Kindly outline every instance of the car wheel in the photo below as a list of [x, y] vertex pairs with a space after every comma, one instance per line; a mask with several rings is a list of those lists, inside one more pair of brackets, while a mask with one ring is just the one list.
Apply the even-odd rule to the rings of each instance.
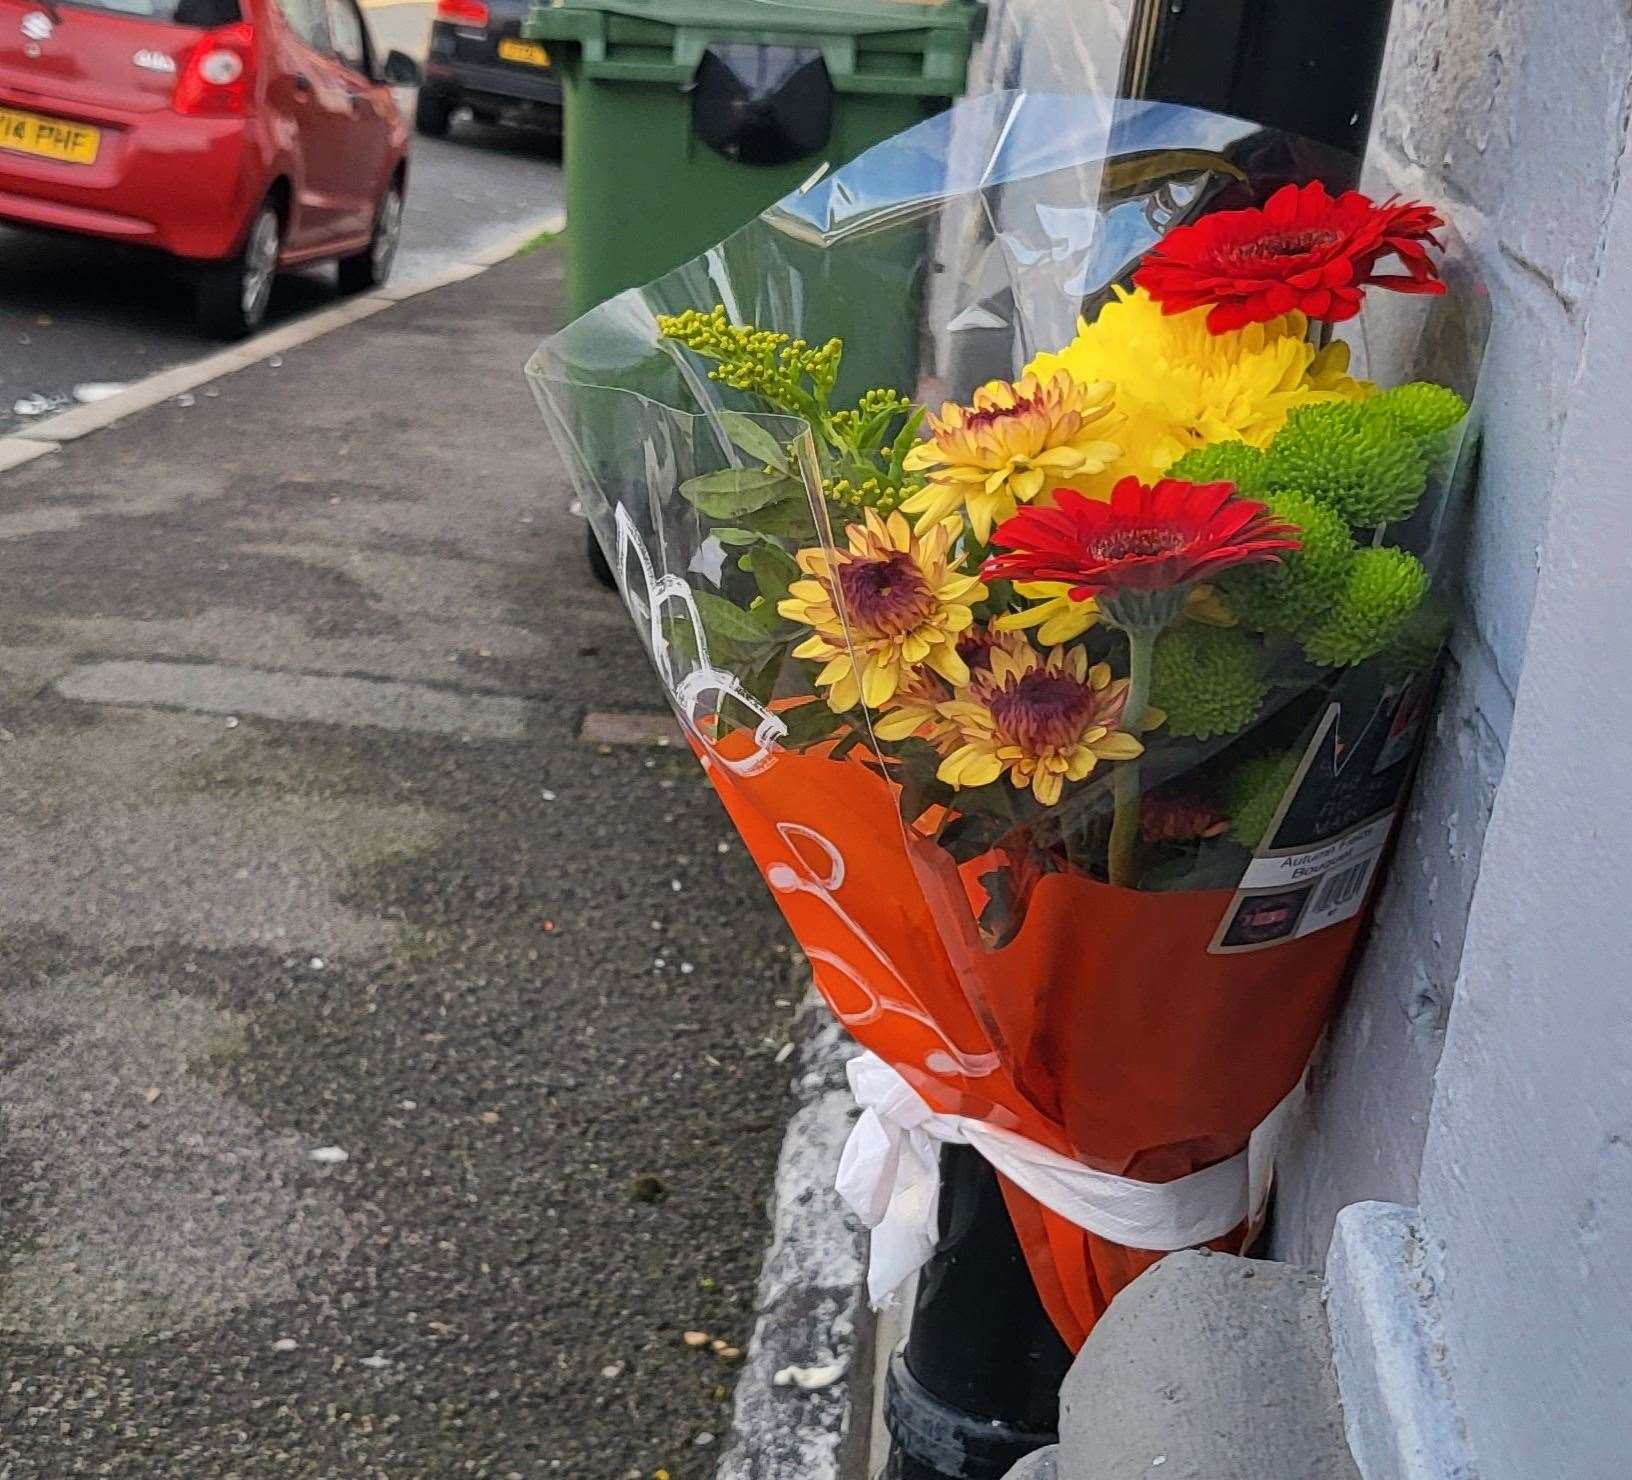
[[365, 291], [383, 284], [389, 276], [400, 239], [403, 204], [402, 188], [399, 181], [392, 180], [376, 209], [372, 238], [368, 250], [338, 261], [339, 288], [342, 293], [351, 294]]
[[281, 221], [275, 205], [269, 200], [263, 203], [252, 221], [243, 248], [235, 260], [207, 270], [198, 285], [198, 312], [201, 325], [212, 336], [227, 339], [241, 338], [260, 327], [268, 307], [281, 246]]
[[434, 138], [444, 138], [448, 134], [454, 105], [446, 99], [422, 89], [417, 96], [415, 107], [415, 128], [422, 135]]

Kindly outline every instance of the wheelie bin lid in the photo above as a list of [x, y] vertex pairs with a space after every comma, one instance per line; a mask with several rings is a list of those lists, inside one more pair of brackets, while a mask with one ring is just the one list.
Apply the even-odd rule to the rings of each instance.
[[577, 42], [584, 75], [612, 80], [684, 83], [692, 77], [708, 46], [723, 41], [768, 45], [808, 44], [821, 50], [837, 91], [952, 96], [963, 91], [969, 49], [984, 22], [985, 8], [974, 0], [551, 0], [535, 5], [522, 31], [532, 39]]

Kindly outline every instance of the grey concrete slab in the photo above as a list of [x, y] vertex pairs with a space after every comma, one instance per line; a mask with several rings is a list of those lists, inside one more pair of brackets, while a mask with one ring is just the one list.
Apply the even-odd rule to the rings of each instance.
[[678, 722], [671, 712], [627, 712], [591, 711], [585, 714], [578, 735], [583, 743], [593, 745], [669, 748], [685, 746], [684, 735]]
[[1038, 1451], [1022, 1460], [1019, 1464], [1008, 1472], [1004, 1480], [1058, 1480], [1058, 1447], [1051, 1447]]
[[378, 679], [256, 670], [210, 664], [112, 660], [82, 665], [60, 679], [55, 687], [64, 697], [90, 703], [178, 709], [225, 716], [252, 715], [267, 719], [356, 726], [493, 740], [516, 740], [525, 736], [533, 706], [523, 699], [505, 696], [466, 694], [433, 686]]
[[1171, 1254], [1121, 1292], [1091, 1332], [1063, 1385], [1058, 1480], [1359, 1480], [1345, 1437], [1319, 1275], [1293, 1266], [1200, 1252]]

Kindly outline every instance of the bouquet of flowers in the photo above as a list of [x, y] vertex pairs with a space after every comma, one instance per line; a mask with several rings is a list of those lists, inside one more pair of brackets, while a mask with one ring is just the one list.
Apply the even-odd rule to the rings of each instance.
[[[869, 1051], [851, 1070], [864, 1107], [840, 1182], [875, 1231], [872, 1288], [882, 1297], [932, 1249], [937, 1141], [971, 1143], [995, 1165], [1045, 1307], [1075, 1345], [1119, 1288], [1167, 1250], [1204, 1242], [1239, 1251], [1263, 1207], [1277, 1121], [1328, 1018], [1398, 813], [1450, 623], [1447, 587], [1481, 334], [1442, 218], [1429, 206], [1347, 189], [1353, 163], [1251, 125], [1180, 109], [1010, 95], [965, 103], [781, 204], [700, 262], [600, 308], [544, 346], [529, 367], [541, 404], [697, 752], [785, 912], [833, 1009]], [[1062, 300], [1079, 315], [1069, 342], [1034, 343], [1031, 325], [1059, 321]], [[948, 290], [934, 270], [959, 251], [971, 259]]]

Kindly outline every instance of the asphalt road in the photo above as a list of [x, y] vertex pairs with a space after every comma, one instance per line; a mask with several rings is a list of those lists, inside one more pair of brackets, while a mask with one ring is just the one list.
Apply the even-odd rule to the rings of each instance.
[[708, 1480], [724, 1439], [737, 1363], [683, 1337], [699, 1330], [739, 1347], [748, 1335], [792, 1064], [779, 1057], [799, 993], [779, 916], [689, 752], [583, 742], [585, 711], [667, 713], [622, 603], [588, 576], [569, 490], [518, 368], [560, 316], [562, 249], [552, 246], [325, 336], [7, 473], [0, 503], [0, 1418], [0, 1475], [12, 1480], [453, 1480]]
[[[193, 327], [191, 284], [162, 258], [85, 240], [20, 232], [0, 226], [0, 433], [26, 423], [15, 404], [30, 397], [67, 400], [84, 383], [128, 382], [219, 348]], [[425, 275], [555, 212], [562, 203], [561, 174], [554, 142], [540, 133], [485, 127], [464, 118], [447, 140], [414, 139], [403, 240], [395, 272], [399, 280]], [[379, 47], [423, 55], [429, 4], [369, 5], [366, 15]], [[268, 322], [280, 322], [335, 301], [334, 270], [326, 265], [280, 279], [275, 291]], [[411, 117], [412, 92], [403, 92], [398, 99]]]

